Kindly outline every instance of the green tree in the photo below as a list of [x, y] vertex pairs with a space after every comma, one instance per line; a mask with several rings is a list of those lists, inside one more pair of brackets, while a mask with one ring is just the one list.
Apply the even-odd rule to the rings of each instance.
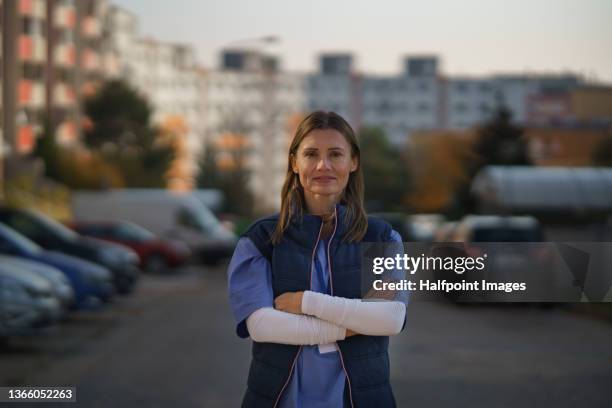
[[76, 189], [98, 189], [123, 186], [123, 179], [116, 168], [106, 162], [99, 156], [79, 147], [63, 147], [57, 143], [55, 135], [51, 130], [49, 122], [46, 121], [42, 133], [38, 138], [32, 156], [41, 160], [44, 165], [44, 177], [56, 181], [69, 188]]
[[496, 110], [491, 119], [477, 129], [476, 140], [474, 146], [474, 155], [466, 156], [465, 164], [467, 177], [465, 182], [458, 188], [453, 205], [448, 214], [450, 218], [457, 218], [467, 213], [475, 212], [475, 203], [470, 191], [472, 181], [478, 172], [487, 165], [531, 165], [527, 149], [527, 144], [523, 136], [523, 128], [512, 123], [512, 113], [506, 108], [502, 106]]
[[500, 107], [489, 121], [484, 123], [478, 130], [475, 146], [475, 153], [479, 156], [479, 160], [475, 162], [474, 173], [478, 171], [481, 167], [488, 165], [531, 165], [527, 151], [527, 144], [523, 137], [523, 129], [513, 124], [511, 111], [504, 107]]
[[51, 130], [50, 124], [48, 120], [45, 120], [42, 132], [38, 138], [34, 149], [32, 155], [42, 160], [44, 164], [44, 170], [45, 176], [56, 181], [62, 182], [60, 165], [61, 161], [61, 150], [56, 141], [55, 136]]
[[85, 144], [94, 151], [100, 152], [105, 159], [119, 167], [127, 186], [132, 187], [165, 187], [165, 176], [175, 155], [171, 143], [165, 143], [161, 141], [171, 139], [171, 135], [162, 135], [159, 129], [151, 125], [151, 118], [152, 110], [147, 100], [121, 80], [112, 80], [104, 84], [95, 95], [85, 102], [85, 112], [93, 124], [85, 135]]
[[400, 151], [389, 142], [383, 130], [372, 127], [363, 127], [359, 133], [359, 139], [361, 151], [361, 165], [364, 176], [365, 190], [365, 201], [368, 211], [400, 211], [405, 208], [404, 202], [405, 196], [409, 189], [410, 185], [407, 168], [404, 164]]
[[612, 167], [612, 134], [609, 134], [601, 140], [597, 145], [593, 152], [592, 159], [594, 165], [604, 167]]
[[224, 193], [225, 202], [224, 211], [233, 214], [248, 217], [253, 216], [254, 196], [249, 186], [250, 172], [245, 165], [245, 158], [249, 151], [245, 148], [238, 148], [222, 152], [233, 165], [228, 168], [221, 168], [218, 164], [220, 153], [213, 144], [207, 144], [198, 162], [199, 168], [199, 173], [196, 182], [198, 188], [205, 188], [218, 189]]

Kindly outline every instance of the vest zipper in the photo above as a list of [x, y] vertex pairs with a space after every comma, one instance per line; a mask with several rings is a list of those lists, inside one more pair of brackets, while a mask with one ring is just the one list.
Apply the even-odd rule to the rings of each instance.
[[[335, 207], [334, 212], [335, 213], [334, 220], [335, 220], [333, 232], [328, 242], [326, 256], [327, 254], [328, 267], [330, 279], [330, 291], [332, 297], [333, 295], [333, 279], [331, 263], [330, 254], [330, 249], [331, 243], [335, 235], [338, 223], [337, 212], [337, 207]], [[343, 357], [342, 352], [339, 346], [337, 346], [342, 367], [344, 371], [348, 382], [349, 388], [349, 396], [351, 407], [354, 407], [354, 404], [352, 396], [351, 384], [348, 372], [345, 366]]]
[[[292, 375], [297, 359], [302, 350], [303, 346], [299, 346], [299, 348], [293, 360], [288, 377], [280, 391], [277, 397], [273, 407], [276, 408], [284, 391], [288, 384]], [[320, 240], [321, 234], [323, 227], [324, 222], [321, 222], [320, 230], [319, 231], [312, 254], [311, 259], [310, 270], [309, 289], [312, 289], [312, 272], [314, 264], [314, 259], [318, 245]], [[335, 234], [335, 228], [334, 231]]]

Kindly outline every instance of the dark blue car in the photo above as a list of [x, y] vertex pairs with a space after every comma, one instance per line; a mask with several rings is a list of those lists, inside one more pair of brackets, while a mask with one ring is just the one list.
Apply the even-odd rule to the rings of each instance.
[[121, 294], [127, 294], [133, 291], [137, 283], [140, 272], [138, 266], [139, 259], [137, 254], [128, 248], [115, 244], [81, 236], [58, 222], [40, 213], [30, 210], [0, 206], [0, 222], [25, 236], [46, 250], [57, 251], [93, 262], [106, 268], [112, 273], [116, 291]]
[[69, 279], [75, 294], [75, 308], [87, 308], [103, 301], [108, 301], [115, 291], [112, 274], [109, 270], [97, 264], [57, 252], [45, 250], [18, 232], [0, 223], [0, 253], [19, 257], [38, 262], [55, 267], [64, 273]]

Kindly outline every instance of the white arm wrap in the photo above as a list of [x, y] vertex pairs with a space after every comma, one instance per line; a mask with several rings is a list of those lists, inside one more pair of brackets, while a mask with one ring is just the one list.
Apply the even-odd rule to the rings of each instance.
[[331, 343], [340, 340], [344, 340], [346, 333], [346, 329], [337, 325], [322, 320], [311, 316], [293, 314], [277, 310], [270, 307], [265, 307], [257, 310], [248, 317], [246, 323], [251, 338], [257, 342], [264, 342], [295, 345], [314, 345]]
[[302, 300], [302, 312], [307, 315], [311, 315], [323, 320], [348, 329], [360, 334], [369, 335], [385, 336], [398, 334], [402, 328], [406, 311], [404, 303], [397, 301], [371, 301], [365, 302], [358, 299], [350, 299], [339, 297], [335, 297], [311, 291], [305, 291]]

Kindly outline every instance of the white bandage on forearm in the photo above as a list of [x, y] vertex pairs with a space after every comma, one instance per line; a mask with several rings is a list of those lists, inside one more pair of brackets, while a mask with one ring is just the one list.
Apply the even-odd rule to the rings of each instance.
[[403, 326], [406, 310], [404, 303], [397, 301], [377, 301], [365, 302], [358, 299], [350, 299], [339, 297], [335, 297], [312, 291], [305, 291], [302, 300], [302, 313], [316, 317], [339, 326], [344, 327], [360, 334], [385, 336], [398, 334]]
[[295, 345], [310, 345], [325, 344], [345, 339], [346, 329], [342, 327], [311, 316], [293, 314], [277, 310], [270, 307], [258, 309], [247, 318], [246, 324], [251, 338], [257, 342], [264, 342]]

